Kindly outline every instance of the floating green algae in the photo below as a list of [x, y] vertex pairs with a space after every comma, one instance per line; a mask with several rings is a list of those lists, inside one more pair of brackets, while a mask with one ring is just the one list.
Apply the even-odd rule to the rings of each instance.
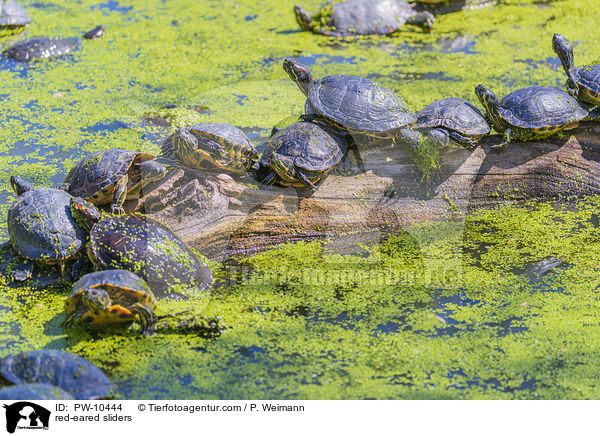
[[[67, 285], [36, 289], [2, 287], [0, 294], [0, 357], [20, 351], [44, 347], [72, 351], [100, 365], [118, 387], [119, 398], [598, 398], [599, 303], [597, 198], [564, 209], [545, 204], [502, 208], [468, 217], [465, 222], [427, 223], [365, 244], [354, 254], [336, 254], [327, 242], [309, 242], [283, 246], [224, 269], [220, 276], [237, 280], [213, 291], [212, 301], [198, 316], [219, 317], [228, 328], [215, 338], [196, 333], [161, 333], [146, 339], [122, 327], [105, 333], [61, 329], [64, 301], [71, 291]], [[341, 73], [367, 76], [400, 93], [416, 111], [438, 98], [458, 96], [478, 105], [473, 89], [482, 82], [500, 96], [529, 84], [563, 86], [565, 78], [551, 45], [552, 33], [561, 33], [575, 43], [575, 61], [579, 65], [594, 61], [600, 13], [585, 0], [547, 2], [516, 0], [439, 17], [431, 35], [407, 26], [393, 36], [337, 39], [299, 31], [290, 3], [277, 0], [144, 2], [136, 0], [113, 3], [22, 0], [33, 19], [26, 36], [77, 36], [100, 23], [108, 29], [103, 40], [83, 41], [81, 50], [61, 60], [24, 65], [2, 60], [0, 175], [5, 180], [14, 173], [46, 185], [59, 184], [76, 161], [88, 153], [113, 147], [158, 152], [160, 141], [175, 126], [192, 122], [228, 122], [244, 129], [267, 132], [283, 118], [302, 112], [305, 98], [281, 68], [282, 58], [292, 55], [310, 66], [315, 77]], [[157, 127], [143, 118], [171, 106], [203, 109], [175, 113], [171, 127]], [[159, 316], [186, 311], [195, 305], [189, 301], [161, 301], [157, 310]], [[0, 185], [2, 220], [14, 196], [7, 182]], [[560, 259], [561, 265], [539, 275], [534, 266], [549, 259]], [[315, 11], [321, 0], [305, 0], [303, 7]], [[23, 37], [3, 38], [4, 46]]]

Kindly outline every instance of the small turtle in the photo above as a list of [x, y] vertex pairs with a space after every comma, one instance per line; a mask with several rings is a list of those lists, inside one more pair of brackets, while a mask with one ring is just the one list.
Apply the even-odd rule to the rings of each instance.
[[73, 215], [84, 229], [89, 231], [88, 255], [97, 269], [125, 269], [134, 273], [143, 278], [159, 298], [202, 291], [208, 288], [212, 281], [211, 272], [189, 248], [167, 228], [147, 217], [131, 215], [109, 216], [102, 217], [98, 209], [92, 204], [78, 197], [72, 197], [71, 208]]
[[568, 77], [566, 84], [567, 92], [581, 101], [596, 105], [600, 105], [600, 64], [594, 64], [575, 68], [574, 64], [573, 49], [569, 41], [562, 35], [558, 34], [554, 34], [553, 39], [553, 48], [559, 57], [566, 73]]
[[145, 335], [152, 334], [157, 317], [153, 310], [157, 303], [155, 297], [145, 281], [133, 273], [125, 270], [106, 270], [87, 274], [74, 284], [72, 292], [65, 305], [67, 316], [63, 323], [63, 327], [71, 327], [77, 322], [83, 325], [103, 325], [137, 321], [141, 327], [141, 332]]
[[502, 148], [515, 139], [526, 141], [546, 138], [560, 131], [573, 129], [577, 127], [579, 122], [588, 117], [589, 110], [581, 105], [577, 100], [567, 93], [559, 89], [552, 87], [533, 86], [520, 89], [512, 92], [499, 101], [492, 91], [482, 85], [478, 85], [475, 91], [486, 111], [491, 124], [497, 132], [506, 134], [503, 143], [493, 146], [493, 148]]
[[18, 42], [5, 50], [3, 54], [7, 57], [16, 61], [23, 62], [28, 62], [50, 58], [60, 57], [70, 53], [79, 48], [80, 44], [79, 38], [65, 38], [61, 39], [37, 38]]
[[27, 25], [31, 23], [31, 19], [24, 7], [22, 6], [14, 0], [0, 0], [0, 31], [3, 36], [22, 32]]
[[125, 213], [123, 206], [126, 199], [134, 199], [140, 196], [144, 187], [154, 181], [161, 179], [166, 173], [166, 168], [154, 160], [154, 156], [151, 154], [121, 149], [110, 149], [105, 151], [101, 151], [84, 158], [73, 167], [65, 179], [63, 186], [71, 195], [84, 198], [98, 206], [106, 204], [111, 204], [112, 213], [119, 214]]
[[351, 134], [362, 134], [370, 137], [388, 139], [395, 138], [399, 141], [408, 143], [416, 147], [416, 139], [417, 133], [409, 127], [416, 121], [415, 114], [402, 98], [389, 89], [365, 78], [349, 75], [334, 75], [314, 80], [309, 68], [297, 62], [290, 58], [286, 58], [283, 63], [283, 68], [307, 97], [305, 108], [306, 112], [305, 120], [315, 120], [329, 125]]
[[244, 132], [233, 126], [221, 123], [200, 123], [187, 127], [179, 128], [162, 143], [162, 155], [157, 159], [172, 167], [180, 164], [193, 169], [213, 171], [220, 170], [245, 175], [258, 158], [258, 153]]
[[276, 183], [284, 186], [307, 187], [313, 191], [317, 189], [315, 185], [333, 168], [338, 164], [345, 154], [347, 146], [343, 138], [327, 129], [314, 123], [304, 122], [297, 122], [277, 132], [266, 142], [259, 169], [257, 172], [259, 180], [263, 183], [269, 185]]
[[12, 270], [12, 275], [15, 280], [23, 281], [32, 276], [34, 262], [49, 264], [59, 264], [64, 275], [66, 262], [76, 257], [85, 243], [85, 233], [77, 224], [71, 213], [70, 208], [71, 195], [62, 190], [50, 188], [41, 188], [35, 189], [31, 183], [17, 176], [12, 176], [10, 180], [13, 188], [19, 197], [8, 209], [7, 222], [10, 242], [16, 252], [26, 259]]
[[15, 355], [11, 355], [3, 359], [0, 363], [0, 373], [5, 379], [14, 384], [35, 383], [41, 383], [53, 385], [65, 391], [78, 400], [98, 399], [107, 397], [113, 389], [113, 385], [100, 369], [85, 359], [73, 354], [57, 350], [32, 350]]
[[417, 113], [417, 121], [415, 124], [415, 129], [425, 132], [434, 139], [440, 146], [444, 146], [454, 143], [469, 148], [474, 147], [481, 138], [490, 133], [491, 128], [484, 116], [479, 109], [467, 101], [456, 97], [451, 97], [435, 101]]
[[420, 26], [427, 30], [431, 29], [435, 20], [432, 14], [428, 12], [417, 12], [408, 2], [401, 0], [330, 0], [322, 6], [319, 11], [311, 15], [299, 5], [295, 5], [294, 10], [298, 24], [304, 30], [329, 36], [344, 37], [359, 35], [388, 35], [394, 33], [405, 24], [411, 24]]
[[59, 387], [43, 383], [25, 383], [0, 389], [0, 400], [74, 400], [75, 398]]

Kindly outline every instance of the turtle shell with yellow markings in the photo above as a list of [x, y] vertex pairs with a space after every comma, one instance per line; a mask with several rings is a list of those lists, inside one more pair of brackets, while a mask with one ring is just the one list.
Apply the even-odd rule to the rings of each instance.
[[156, 299], [150, 288], [144, 280], [132, 272], [125, 270], [105, 270], [87, 274], [74, 284], [72, 293], [66, 301], [66, 310], [67, 316], [62, 326], [71, 327], [76, 324], [98, 326], [123, 323], [135, 321], [140, 324], [142, 333], [146, 335], [152, 333], [157, 320], [154, 310], [157, 304]]

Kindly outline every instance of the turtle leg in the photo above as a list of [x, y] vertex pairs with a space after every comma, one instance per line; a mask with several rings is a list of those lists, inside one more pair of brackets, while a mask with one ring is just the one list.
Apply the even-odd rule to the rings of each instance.
[[111, 209], [112, 213], [118, 215], [126, 213], [123, 207], [127, 194], [128, 176], [126, 174], [117, 181], [115, 188]]
[[295, 174], [297, 179], [307, 187], [311, 189], [312, 191], [316, 191], [317, 187], [311, 182], [307, 175], [302, 168], [296, 167], [295, 168]]
[[12, 266], [11, 275], [14, 280], [19, 281], [24, 281], [32, 277], [33, 274], [34, 264], [31, 260], [19, 257], [15, 257], [19, 262]]
[[153, 335], [154, 333], [155, 326], [158, 320], [157, 316], [153, 309], [147, 305], [142, 303], [135, 303], [131, 308], [131, 312], [138, 315], [141, 328], [141, 333], [145, 336]]
[[406, 22], [409, 24], [416, 25], [422, 27], [426, 31], [432, 31], [435, 20], [434, 16], [430, 12], [424, 11], [426, 12], [420, 12], [408, 18]]
[[60, 325], [64, 328], [73, 328], [79, 321], [84, 314], [88, 312], [88, 308], [86, 306], [85, 308], [81, 308], [72, 312], [72, 313], [68, 314], [64, 320]]
[[162, 154], [156, 157], [155, 160], [157, 162], [164, 166], [167, 170], [167, 171], [171, 171], [177, 169], [181, 167], [181, 165], [180, 161], [176, 158], [175, 157]]
[[356, 164], [360, 171], [364, 172], [365, 174], [366, 170], [357, 144], [353, 136], [349, 134], [348, 143], [348, 151], [352, 151], [354, 155], [356, 162]]
[[505, 131], [505, 137], [503, 142], [502, 143], [491, 146], [492, 149], [497, 150], [503, 150], [511, 141], [514, 138], [512, 130], [510, 128]]

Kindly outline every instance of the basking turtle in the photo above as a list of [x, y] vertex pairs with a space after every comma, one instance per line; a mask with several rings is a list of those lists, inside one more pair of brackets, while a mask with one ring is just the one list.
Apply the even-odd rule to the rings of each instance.
[[154, 181], [161, 179], [166, 174], [166, 168], [157, 162], [152, 154], [120, 149], [110, 149], [105, 151], [101, 151], [84, 158], [73, 167], [65, 179], [63, 186], [71, 195], [84, 198], [98, 206], [110, 203], [113, 214], [124, 213], [123, 205], [126, 199], [133, 199], [139, 197], [144, 187]]
[[0, 0], [0, 35], [6, 35], [19, 33], [23, 31], [27, 25], [31, 23], [31, 19], [23, 6], [22, 6], [14, 0]]
[[158, 318], [153, 310], [157, 303], [155, 297], [145, 281], [133, 273], [125, 270], [106, 270], [87, 274], [74, 284], [71, 295], [66, 301], [66, 309], [67, 317], [63, 323], [64, 327], [71, 327], [77, 322], [83, 325], [103, 325], [137, 321], [141, 327], [141, 332], [145, 335], [151, 334]]
[[246, 174], [258, 158], [258, 153], [244, 132], [233, 126], [221, 123], [200, 123], [187, 127], [179, 128], [162, 143], [162, 155], [157, 159], [170, 166], [176, 166], [180, 164], [193, 169], [213, 171], [218, 170], [240, 174]]
[[297, 122], [274, 134], [266, 143], [257, 174], [257, 178], [263, 183], [269, 185], [276, 183], [284, 186], [307, 187], [313, 191], [317, 189], [315, 185], [334, 167], [338, 164], [345, 154], [347, 146], [343, 138], [325, 128], [313, 123], [305, 122]]
[[113, 389], [113, 385], [100, 369], [85, 359], [73, 354], [57, 350], [32, 350], [15, 355], [11, 355], [0, 361], [0, 374], [7, 380], [15, 384], [34, 383], [41, 383], [53, 385], [65, 391], [78, 400], [97, 399], [107, 397]]
[[581, 105], [577, 100], [567, 93], [559, 89], [552, 87], [533, 86], [520, 89], [512, 92], [499, 101], [492, 91], [482, 85], [478, 85], [475, 91], [482, 104], [485, 108], [489, 119], [495, 130], [506, 135], [503, 143], [493, 146], [493, 148], [502, 148], [514, 139], [525, 141], [547, 138], [557, 132], [576, 128], [579, 122], [588, 116], [589, 110]]
[[558, 34], [554, 34], [553, 39], [553, 48], [559, 57], [566, 73], [568, 77], [566, 84], [567, 91], [573, 96], [582, 101], [595, 105], [600, 105], [600, 64], [594, 64], [575, 68], [574, 64], [573, 49], [569, 41], [562, 35]]
[[431, 137], [440, 145], [447, 146], [450, 142], [469, 148], [474, 147], [482, 137], [490, 133], [490, 126], [479, 109], [467, 101], [456, 97], [451, 97], [435, 101], [417, 113], [417, 121], [415, 124], [415, 129], [419, 129], [421, 132], [426, 133]]
[[29, 62], [37, 60], [60, 57], [70, 53], [79, 48], [80, 44], [79, 38], [66, 38], [60, 39], [38, 38], [18, 42], [2, 52], [8, 58], [21, 62]]
[[290, 58], [286, 58], [283, 63], [283, 68], [307, 97], [305, 108], [307, 115], [305, 119], [323, 122], [351, 134], [360, 134], [378, 138], [388, 139], [395, 138], [401, 142], [406, 142], [416, 147], [418, 144], [417, 133], [409, 127], [416, 121], [415, 114], [402, 98], [389, 89], [365, 78], [349, 75], [334, 75], [314, 80], [309, 68], [297, 62]]
[[344, 37], [359, 35], [388, 35], [394, 33], [405, 24], [411, 24], [420, 26], [427, 30], [431, 29], [435, 20], [432, 14], [428, 12], [417, 12], [408, 2], [401, 0], [330, 0], [322, 6], [319, 11], [311, 15], [299, 5], [294, 6], [294, 10], [298, 24], [302, 29], [329, 36]]
[[89, 231], [88, 255], [97, 269], [124, 269], [133, 272], [145, 280], [158, 298], [197, 292], [207, 289], [212, 281], [211, 272], [189, 248], [166, 227], [146, 217], [132, 215], [108, 216], [102, 217], [98, 209], [92, 204], [78, 197], [71, 197], [71, 211], [82, 227]]
[[0, 400], [74, 400], [75, 398], [59, 387], [43, 383], [26, 383], [7, 387], [0, 389]]
[[25, 280], [32, 276], [34, 262], [49, 264], [59, 264], [64, 275], [66, 262], [78, 254], [85, 243], [85, 233], [77, 224], [71, 213], [70, 208], [71, 195], [62, 190], [50, 188], [42, 188], [34, 189], [31, 183], [17, 176], [12, 176], [10, 180], [13, 188], [19, 197], [9, 208], [7, 218], [7, 223], [10, 242], [16, 252], [25, 259], [12, 269], [12, 275], [15, 280]]

